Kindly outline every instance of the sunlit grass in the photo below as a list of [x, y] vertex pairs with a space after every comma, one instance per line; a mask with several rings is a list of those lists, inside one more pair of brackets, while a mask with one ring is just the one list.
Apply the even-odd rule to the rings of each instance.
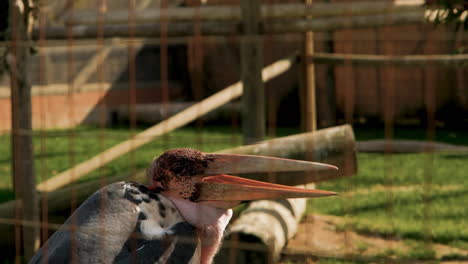
[[346, 227], [359, 232], [387, 237], [430, 241], [454, 245], [466, 245], [468, 241], [468, 226], [466, 220], [468, 213], [468, 182], [466, 178], [468, 174], [468, 156], [464, 154], [399, 154], [389, 155], [360, 153], [358, 157], [359, 171], [357, 175], [350, 178], [327, 182], [320, 184], [319, 188], [340, 192], [341, 196], [310, 201], [308, 211], [347, 217]]

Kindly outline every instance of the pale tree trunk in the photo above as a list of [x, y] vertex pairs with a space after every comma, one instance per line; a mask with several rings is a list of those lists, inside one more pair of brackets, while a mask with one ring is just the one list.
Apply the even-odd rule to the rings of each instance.
[[39, 220], [39, 210], [35, 182], [32, 135], [31, 98], [31, 84], [28, 78], [28, 63], [30, 55], [32, 26], [34, 18], [33, 13], [34, 9], [33, 0], [9, 0], [9, 36], [11, 37], [8, 51], [5, 57], [10, 74], [11, 84], [12, 128], [12, 161], [14, 189], [17, 202], [16, 209], [16, 223], [15, 227], [16, 247], [16, 253], [17, 257], [21, 255], [21, 236], [24, 256], [27, 260], [32, 256], [39, 245], [39, 227], [37, 224]]

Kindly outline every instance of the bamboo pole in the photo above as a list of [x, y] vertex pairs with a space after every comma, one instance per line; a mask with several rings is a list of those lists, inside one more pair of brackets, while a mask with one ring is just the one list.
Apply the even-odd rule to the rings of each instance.
[[347, 62], [358, 65], [382, 65], [415, 66], [423, 66], [432, 65], [448, 67], [468, 67], [468, 54], [447, 55], [443, 54], [429, 55], [379, 55], [349, 54], [327, 53], [316, 53], [308, 58], [316, 63], [337, 64], [341, 64]]
[[[333, 16], [356, 15], [364, 15], [395, 12], [399, 12], [416, 11], [421, 9], [425, 1], [418, 1], [413, 3], [407, 4], [400, 2], [368, 2], [340, 3], [316, 3], [312, 5], [298, 4], [273, 4], [266, 6], [262, 6], [260, 11], [262, 19], [295, 18], [310, 16], [315, 18], [320, 17]], [[190, 7], [184, 7], [168, 8], [165, 12], [169, 21], [191, 21], [198, 19], [205, 21], [217, 21], [240, 20], [242, 16], [240, 8], [231, 6], [205, 6], [200, 8]], [[66, 22], [74, 24], [95, 24], [98, 13], [94, 11], [84, 11], [80, 12], [75, 12], [67, 16]], [[161, 21], [161, 9], [147, 9], [139, 11], [135, 18], [136, 23], [152, 23]], [[124, 10], [119, 10], [106, 13], [106, 21], [112, 24], [120, 23], [124, 24], [128, 22], [128, 12]]]
[[[315, 69], [314, 62], [304, 59], [303, 63], [304, 69], [304, 76], [305, 78], [304, 83], [305, 87], [304, 91], [305, 95], [304, 102], [304, 108], [305, 112], [303, 116], [305, 119], [304, 125], [305, 127], [305, 131], [315, 131], [317, 128], [316, 96], [315, 75]], [[304, 48], [303, 57], [306, 58], [314, 54], [314, 34], [311, 30], [304, 33]], [[312, 6], [312, 0], [306, 0], [306, 6]]]
[[[264, 23], [262, 33], [267, 34], [299, 33], [309, 31], [321, 31], [373, 27], [422, 23], [425, 21], [425, 13], [423, 9], [420, 11], [413, 11], [373, 15], [342, 17], [332, 17], [312, 19], [290, 19], [286, 22], [281, 20], [275, 20]], [[200, 33], [205, 36], [226, 35], [232, 35], [241, 33], [237, 22], [223, 22], [205, 21], [200, 23]], [[148, 38], [160, 36], [160, 24], [154, 23], [148, 23], [146, 24], [136, 24], [134, 30], [134, 37], [141, 38]], [[193, 24], [189, 22], [178, 22], [168, 24], [168, 37], [193, 36]], [[97, 25], [81, 25], [70, 28], [75, 39], [92, 39], [96, 36], [98, 29]], [[128, 25], [124, 24], [104, 25], [104, 36], [115, 38], [119, 37], [124, 38], [128, 37]], [[66, 28], [62, 26], [51, 26], [47, 28], [46, 39], [51, 40], [63, 40], [66, 36]], [[37, 38], [39, 32], [36, 30], [33, 35]]]
[[[50, 192], [68, 184], [94, 170], [101, 167], [115, 159], [153, 140], [157, 137], [181, 127], [213, 110], [242, 95], [243, 90], [243, 86], [241, 82], [236, 83], [194, 105], [155, 125], [136, 135], [130, 139], [110, 148], [88, 160], [81, 163], [45, 181], [38, 185], [37, 189], [42, 192]], [[297, 55], [295, 54], [278, 61], [264, 68], [262, 72], [262, 80], [266, 82], [288, 70], [297, 59]]]

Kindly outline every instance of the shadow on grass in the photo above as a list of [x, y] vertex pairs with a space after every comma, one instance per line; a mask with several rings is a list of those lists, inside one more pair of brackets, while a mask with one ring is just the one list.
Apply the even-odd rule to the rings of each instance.
[[[357, 206], [353, 208], [349, 208], [346, 213], [351, 214], [358, 214], [380, 209], [388, 207], [388, 200], [382, 200], [382, 201], [374, 203], [361, 206]], [[468, 194], [468, 189], [464, 189], [462, 190], [456, 190], [444, 192], [445, 193], [432, 194], [430, 198], [430, 203], [440, 199], [450, 198], [462, 196]], [[408, 205], [418, 203], [422, 202], [421, 201], [420, 197], [416, 196], [410, 196], [405, 198], [399, 197], [398, 199], [398, 203]]]
[[0, 188], [0, 203], [3, 203], [14, 199], [14, 194], [13, 190], [4, 188]]
[[443, 153], [445, 154], [440, 154], [440, 155], [439, 159], [444, 160], [444, 159], [451, 160], [464, 160], [468, 161], [468, 154], [466, 153], [447, 153], [449, 154]]

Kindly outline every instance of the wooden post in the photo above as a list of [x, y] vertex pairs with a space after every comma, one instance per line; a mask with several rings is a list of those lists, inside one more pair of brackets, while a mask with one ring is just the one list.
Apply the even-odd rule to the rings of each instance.
[[242, 23], [244, 36], [241, 41], [241, 77], [244, 87], [244, 93], [242, 97], [242, 123], [244, 139], [244, 144], [250, 144], [262, 140], [265, 134], [265, 93], [261, 75], [261, 71], [263, 63], [263, 43], [260, 30], [261, 14], [260, 12], [261, 0], [241, 0]]
[[[304, 104], [304, 127], [305, 131], [315, 131], [317, 127], [316, 103], [315, 82], [315, 68], [313, 62], [304, 59], [304, 75], [305, 79], [304, 86], [305, 97]], [[304, 37], [304, 58], [308, 58], [308, 57], [313, 55], [314, 51], [314, 36], [312, 31], [306, 31]], [[306, 5], [311, 5], [313, 0], [306, 0]]]
[[21, 232], [23, 239], [24, 257], [28, 259], [32, 257], [39, 245], [39, 227], [22, 226], [20, 221], [30, 221], [37, 222], [39, 219], [38, 201], [36, 192], [34, 168], [31, 101], [31, 85], [28, 78], [28, 65], [30, 54], [30, 46], [33, 18], [33, 1], [28, 1], [10, 0], [9, 5], [9, 21], [11, 36], [11, 40], [6, 59], [10, 73], [11, 87], [12, 129], [12, 157], [13, 179], [15, 195], [16, 201], [23, 201], [16, 203], [16, 212], [15, 217], [17, 221], [15, 228], [16, 245], [16, 257], [21, 257]]

